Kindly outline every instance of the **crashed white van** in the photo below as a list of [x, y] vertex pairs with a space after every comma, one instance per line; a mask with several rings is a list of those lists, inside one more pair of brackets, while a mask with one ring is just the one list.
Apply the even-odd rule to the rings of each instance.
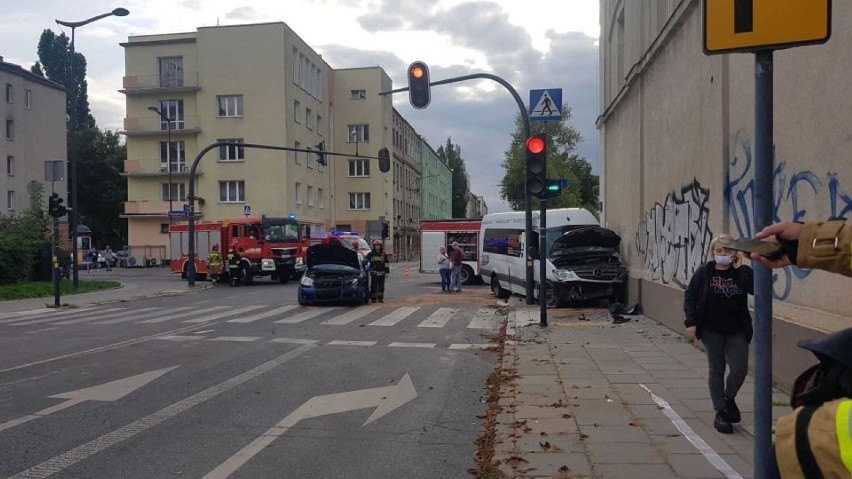
[[[613, 231], [600, 227], [598, 221], [588, 210], [581, 208], [564, 208], [547, 211], [545, 236], [547, 253], [546, 276], [548, 283], [546, 302], [549, 308], [570, 305], [597, 298], [607, 298], [613, 301], [620, 295], [626, 272], [618, 253], [620, 237]], [[496, 297], [507, 297], [510, 293], [525, 294], [526, 274], [525, 263], [528, 246], [532, 246], [532, 257], [534, 269], [534, 294], [538, 299], [540, 262], [538, 252], [540, 229], [538, 212], [533, 213], [533, 236], [528, 243], [525, 237], [524, 211], [488, 214], [483, 218], [479, 239], [480, 267], [483, 280], [489, 282]]]

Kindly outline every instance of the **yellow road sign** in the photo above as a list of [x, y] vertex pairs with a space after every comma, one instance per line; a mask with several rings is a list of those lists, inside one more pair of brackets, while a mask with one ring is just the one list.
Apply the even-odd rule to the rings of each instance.
[[829, 39], [831, 30], [831, 0], [703, 0], [704, 27], [704, 51], [708, 54], [715, 54], [785, 48], [805, 44], [824, 43]]

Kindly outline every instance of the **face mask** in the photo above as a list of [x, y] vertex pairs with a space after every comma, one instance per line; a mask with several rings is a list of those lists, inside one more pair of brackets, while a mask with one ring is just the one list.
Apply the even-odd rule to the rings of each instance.
[[734, 257], [725, 255], [721, 256], [718, 255], [714, 256], [715, 262], [718, 264], [724, 265], [728, 265], [732, 263], [733, 262], [733, 258]]

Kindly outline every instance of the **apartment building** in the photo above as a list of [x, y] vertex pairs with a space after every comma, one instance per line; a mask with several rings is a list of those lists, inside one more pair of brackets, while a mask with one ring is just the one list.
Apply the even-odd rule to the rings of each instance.
[[[707, 259], [712, 237], [722, 232], [745, 238], [754, 236], [754, 97], [755, 57], [751, 54], [705, 55], [702, 50], [703, 22], [701, 0], [660, 0], [652, 2], [601, 0], [600, 114], [602, 222], [621, 236], [623, 259], [629, 267], [628, 302], [640, 302], [647, 313], [677, 330], [683, 330], [682, 295], [693, 272]], [[784, 220], [819, 220], [831, 217], [848, 217], [852, 209], [852, 169], [848, 167], [852, 97], [846, 93], [852, 64], [844, 61], [852, 50], [851, 2], [832, 2], [832, 38], [825, 44], [781, 50], [774, 53], [774, 113], [775, 151], [773, 217]], [[773, 281], [774, 347], [786, 353], [774, 355], [776, 379], [786, 384], [813, 357], [794, 347], [797, 339], [849, 327], [850, 311], [845, 299], [852, 286], [852, 279], [790, 267], [775, 271]]]
[[393, 194], [395, 227], [391, 231], [396, 245], [395, 256], [400, 259], [410, 259], [419, 254], [418, 241], [419, 222], [421, 218], [421, 152], [424, 142], [413, 127], [394, 108], [393, 112], [391, 162], [393, 176], [394, 190]]
[[34, 74], [17, 65], [6, 62], [0, 56], [0, 86], [3, 90], [0, 106], [0, 119], [3, 128], [0, 140], [0, 160], [4, 166], [0, 179], [0, 213], [7, 216], [18, 216], [25, 210], [34, 207], [40, 189], [41, 193], [42, 208], [47, 209], [48, 196], [54, 192], [65, 198], [67, 197], [67, 181], [45, 182], [45, 162], [52, 160], [66, 160], [66, 94], [63, 86]]
[[480, 218], [486, 215], [488, 211], [486, 203], [483, 196], [478, 196], [471, 192], [468, 193], [466, 208], [466, 217], [471, 218]]
[[[131, 249], [144, 249], [146, 256], [168, 258], [168, 229], [170, 221], [180, 220], [187, 199], [190, 168], [197, 155], [214, 142], [221, 141], [311, 149], [324, 140], [327, 150], [333, 149], [333, 126], [329, 99], [331, 68], [285, 24], [280, 22], [248, 25], [204, 27], [188, 33], [131, 36], [125, 44], [125, 72], [122, 91], [127, 99], [124, 132], [127, 137], [127, 162], [128, 196], [124, 211]], [[330, 168], [318, 162], [317, 154], [223, 145], [202, 156], [195, 177], [196, 212], [204, 219], [238, 217], [248, 210], [255, 215], [285, 216], [292, 214], [321, 230], [328, 216]]]
[[449, 167], [438, 155], [425, 139], [421, 139], [422, 146], [420, 151], [421, 155], [420, 160], [422, 177], [420, 187], [422, 204], [421, 209], [422, 219], [440, 219], [452, 217], [452, 206], [451, 202], [452, 188], [452, 171]]

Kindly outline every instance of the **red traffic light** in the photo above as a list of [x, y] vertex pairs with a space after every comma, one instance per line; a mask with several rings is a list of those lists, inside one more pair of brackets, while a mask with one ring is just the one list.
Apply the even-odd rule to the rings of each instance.
[[409, 65], [408, 72], [409, 99], [411, 104], [414, 108], [423, 109], [429, 105], [431, 98], [429, 72], [428, 67], [423, 61], [416, 61]]
[[543, 137], [539, 136], [530, 136], [526, 141], [526, 148], [529, 153], [537, 155], [543, 152], [545, 148], [545, 141]]
[[422, 66], [418, 64], [414, 65], [410, 68], [410, 75], [414, 78], [418, 79], [422, 78], [425, 74], [425, 72]]

